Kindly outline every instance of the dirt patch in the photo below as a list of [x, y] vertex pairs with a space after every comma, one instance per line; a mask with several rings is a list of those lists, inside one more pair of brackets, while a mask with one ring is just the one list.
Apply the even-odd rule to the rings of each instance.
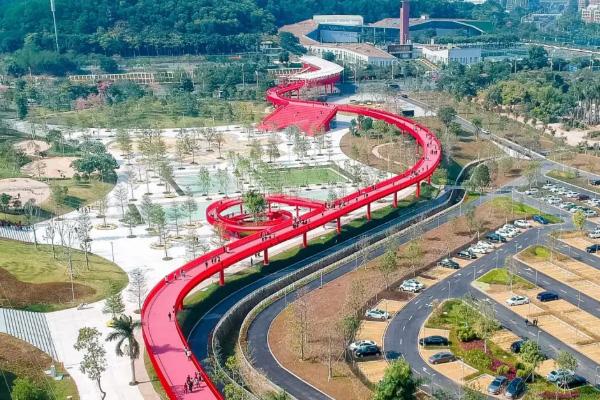
[[72, 168], [71, 163], [77, 159], [77, 157], [53, 157], [34, 161], [25, 165], [21, 169], [22, 172], [28, 175], [37, 177], [65, 179], [68, 178], [72, 178], [76, 171]]
[[520, 337], [510, 331], [506, 329], [501, 329], [493, 334], [490, 340], [497, 345], [503, 350], [510, 353], [511, 344], [520, 339]]
[[[18, 280], [11, 274], [2, 268], [0, 268], [0, 282], [3, 288], [0, 297], [0, 305], [5, 307], [18, 308], [22, 308], [34, 305], [45, 304], [67, 304], [71, 301], [72, 297], [71, 285], [66, 282], [62, 282], [35, 284], [22, 282]], [[74, 283], [75, 298], [81, 298], [90, 297], [95, 294], [95, 290], [85, 285]]]
[[27, 178], [10, 178], [6, 179], [0, 180], [0, 193], [5, 193], [12, 196], [12, 201], [19, 200], [23, 204], [32, 199], [37, 204], [41, 204], [49, 198], [51, 193], [49, 185], [39, 181]]
[[600, 173], [600, 157], [591, 154], [577, 153], [569, 153], [573, 156], [565, 157], [564, 156], [558, 157], [553, 157], [558, 161], [572, 167], [580, 169], [586, 171], [598, 174]]
[[47, 151], [51, 146], [44, 141], [36, 140], [26, 140], [14, 144], [14, 148], [20, 151], [29, 156], [35, 156], [42, 152]]

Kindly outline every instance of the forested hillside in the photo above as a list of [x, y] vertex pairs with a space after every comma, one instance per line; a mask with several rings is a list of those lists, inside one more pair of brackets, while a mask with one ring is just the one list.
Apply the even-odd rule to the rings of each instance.
[[[309, 18], [314, 14], [361, 14], [369, 22], [388, 17], [398, 17], [400, 0], [158, 0], [55, 0], [60, 46], [62, 51], [71, 51], [82, 54], [96, 53], [110, 55], [118, 54], [123, 56], [173, 54], [224, 53], [254, 50], [262, 34], [275, 32], [277, 26]], [[49, 0], [0, 0], [0, 52], [13, 52], [29, 45], [41, 49], [54, 50], [54, 42], [52, 18]], [[410, 11], [413, 16], [427, 14], [432, 17], [461, 18], [502, 19], [503, 14], [495, 3], [489, 2], [482, 6], [461, 2], [450, 2], [446, 0], [413, 0]]]

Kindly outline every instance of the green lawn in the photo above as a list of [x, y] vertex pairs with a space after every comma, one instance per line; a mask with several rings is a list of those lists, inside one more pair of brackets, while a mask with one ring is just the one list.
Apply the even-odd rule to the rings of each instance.
[[548, 171], [547, 175], [558, 180], [575, 185], [600, 194], [600, 189], [596, 186], [590, 185], [587, 179], [576, 175], [573, 171], [567, 171], [553, 170], [549, 172]]
[[514, 201], [509, 197], [497, 197], [491, 200], [491, 204], [496, 208], [503, 210], [508, 213], [512, 213], [515, 218], [530, 218], [534, 215], [541, 215], [550, 223], [558, 223], [562, 220], [556, 216], [550, 214], [542, 213], [540, 210], [522, 203]]
[[342, 182], [346, 182], [347, 179], [332, 169], [327, 167], [306, 167], [302, 168], [289, 168], [272, 170], [272, 173], [276, 175], [273, 179], [281, 181], [284, 186], [296, 187], [314, 184], [328, 184]]
[[202, 126], [223, 125], [234, 123], [249, 123], [258, 121], [262, 116], [266, 105], [262, 102], [240, 101], [204, 100], [200, 105], [200, 115], [196, 117], [182, 116], [185, 111], [176, 105], [170, 103], [166, 105], [160, 100], [152, 98], [143, 98], [139, 100], [131, 100], [111, 106], [107, 105], [85, 110], [71, 111], [51, 114], [48, 118], [48, 123], [77, 127], [128, 128], [150, 127], [161, 128], [185, 128]]
[[511, 272], [504, 268], [500, 268], [492, 270], [480, 277], [477, 281], [488, 284], [503, 285], [509, 285], [512, 281], [513, 287], [518, 288], [527, 289], [531, 289], [535, 287], [535, 286], [526, 280], [516, 275], [509, 273]]
[[54, 303], [39, 302], [36, 293], [43, 299], [52, 298], [52, 293], [47, 293], [53, 290], [52, 284], [59, 282], [65, 284], [69, 284], [68, 261], [60, 246], [56, 246], [57, 258], [55, 259], [50, 245], [38, 245], [38, 250], [31, 244], [4, 239], [0, 239], [0, 268], [9, 273], [18, 281], [24, 283], [29, 290], [24, 293], [13, 293], [10, 300], [12, 305], [22, 309], [46, 312], [69, 308], [83, 302], [90, 303], [106, 298], [109, 287], [108, 282], [114, 282], [120, 290], [128, 284], [127, 274], [115, 264], [101, 257], [91, 254], [89, 256], [90, 265], [88, 270], [85, 263], [84, 253], [75, 249], [73, 253], [73, 268], [75, 272], [74, 283], [86, 286], [93, 290], [82, 298], [76, 298], [76, 304], [72, 304], [68, 299]]

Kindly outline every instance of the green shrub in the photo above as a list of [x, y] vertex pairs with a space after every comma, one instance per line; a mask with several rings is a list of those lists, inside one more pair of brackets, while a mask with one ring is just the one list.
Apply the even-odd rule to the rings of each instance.
[[510, 369], [511, 368], [507, 365], [502, 365], [498, 367], [497, 371], [496, 371], [498, 375], [506, 375], [509, 373]]
[[527, 368], [519, 369], [517, 369], [516, 374], [517, 377], [524, 378], [524, 379], [528, 377], [532, 374], [532, 369], [528, 367]]
[[465, 353], [464, 359], [466, 363], [479, 370], [485, 370], [489, 369], [492, 361], [490, 356], [489, 356], [481, 350], [475, 349], [476, 350], [471, 350]]
[[458, 339], [463, 342], [468, 342], [479, 338], [477, 334], [471, 326], [465, 326], [463, 327], [458, 328], [457, 335]]

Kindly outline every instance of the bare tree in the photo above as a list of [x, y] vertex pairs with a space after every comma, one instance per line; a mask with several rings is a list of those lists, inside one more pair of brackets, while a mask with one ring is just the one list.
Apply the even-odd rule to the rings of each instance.
[[147, 292], [147, 278], [144, 270], [138, 267], [132, 270], [129, 274], [130, 281], [128, 290], [129, 296], [130, 301], [137, 303], [138, 308], [136, 312], [141, 312], [142, 303], [143, 299]]
[[67, 260], [68, 272], [70, 279], [72, 295], [72, 301], [75, 302], [74, 281], [74, 277], [75, 273], [72, 255], [73, 250], [72, 247], [74, 245], [76, 236], [75, 224], [73, 222], [66, 220], [57, 221], [56, 228], [64, 254]]
[[88, 214], [84, 212], [80, 212], [77, 217], [77, 226], [76, 224], [75, 229], [79, 241], [80, 247], [84, 252], [86, 264], [86, 268], [89, 269], [89, 252], [91, 247], [91, 243], [90, 232], [92, 228], [92, 225]]
[[108, 209], [109, 205], [108, 198], [102, 198], [97, 201], [96, 202], [96, 206], [98, 210], [98, 214], [97, 217], [103, 219], [103, 223], [102, 227], [106, 227], [107, 225], [106, 220], [106, 216]]
[[113, 194], [113, 196], [119, 205], [121, 209], [122, 215], [121, 217], [124, 218], [125, 214], [125, 204], [127, 203], [128, 197], [128, 191], [127, 187], [123, 184], [120, 184], [115, 187]]
[[53, 217], [52, 219], [48, 220], [47, 224], [46, 225], [44, 234], [44, 238], [46, 241], [51, 243], [51, 246], [53, 254], [53, 258], [56, 259], [55, 239], [56, 235], [56, 223]]
[[125, 171], [125, 181], [130, 190], [131, 196], [129, 200], [130, 201], [136, 201], [134, 191], [135, 186], [137, 182], [137, 178], [136, 173], [131, 169], [129, 169]]
[[307, 289], [304, 287], [297, 291], [297, 299], [293, 302], [291, 307], [292, 315], [292, 319], [289, 328], [293, 338], [294, 344], [299, 354], [300, 360], [304, 360], [307, 350], [308, 339], [311, 323], [311, 318], [310, 306], [307, 297]]

